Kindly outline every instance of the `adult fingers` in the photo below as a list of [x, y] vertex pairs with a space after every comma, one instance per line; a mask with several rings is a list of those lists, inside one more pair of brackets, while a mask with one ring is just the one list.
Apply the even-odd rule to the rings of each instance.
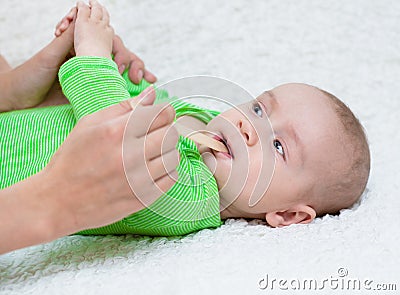
[[135, 107], [135, 111], [132, 111], [132, 106], [128, 99], [120, 103], [86, 116], [82, 118], [78, 123], [81, 122], [93, 126], [105, 123], [109, 124], [110, 133], [119, 132], [124, 129], [125, 129], [126, 136], [138, 138], [157, 129], [172, 123], [175, 116], [175, 111], [172, 106], [161, 105], [151, 106], [145, 106], [139, 105]]
[[166, 193], [176, 182], [178, 178], [178, 174], [176, 170], [170, 171], [172, 172], [167, 173], [158, 179], [157, 179], [155, 183], [161, 192]]
[[150, 86], [144, 90], [140, 95], [136, 97], [131, 99], [125, 100], [119, 103], [108, 107], [93, 114], [88, 115], [80, 120], [90, 120], [94, 124], [99, 124], [109, 120], [115, 119], [119, 117], [123, 116], [122, 119], [126, 122], [131, 115], [132, 110], [134, 110], [137, 105], [148, 106], [154, 102], [155, 98], [155, 92], [153, 87]]
[[58, 28], [58, 30], [60, 34], [61, 35], [68, 27], [70, 23], [71, 22], [67, 19], [63, 19]]
[[157, 79], [155, 75], [145, 68], [145, 64], [144, 63], [141, 59], [136, 56], [134, 57], [136, 58], [131, 58], [129, 70], [129, 77], [132, 82], [138, 85], [143, 78], [147, 81], [151, 83], [156, 83]]
[[133, 110], [139, 105], [144, 106], [148, 106], [153, 105], [154, 102], [156, 98], [155, 88], [154, 90], [153, 86], [149, 86], [144, 90], [137, 96], [133, 98], [120, 102], [119, 105], [124, 109], [129, 109]]
[[157, 77], [152, 73], [149, 70], [145, 69], [144, 78], [147, 82], [151, 83], [155, 83], [157, 81]]
[[54, 34], [56, 37], [60, 36], [61, 34], [60, 28], [59, 28], [64, 19], [63, 19], [57, 23]]
[[149, 206], [157, 200], [161, 195], [165, 193], [176, 183], [178, 176], [177, 170], [174, 170], [167, 173], [167, 172], [157, 179], [146, 185], [146, 188], [142, 188], [143, 184], [142, 185], [134, 180], [128, 181], [129, 185], [136, 196], [145, 207]]
[[136, 59], [132, 60], [130, 64], [129, 75], [129, 77], [133, 83], [138, 84], [140, 83], [144, 76], [145, 70], [144, 62], [140, 59], [137, 56]]
[[128, 121], [128, 128], [130, 128], [131, 135], [139, 138], [144, 136], [147, 134], [164, 126], [169, 125], [172, 123], [175, 117], [175, 111], [171, 105], [165, 103], [149, 106], [144, 106], [140, 105], [136, 106], [135, 110], [131, 112], [130, 117]]
[[77, 7], [75, 6], [73, 7], [72, 7], [68, 13], [64, 18], [64, 20], [68, 20], [66, 21], [72, 22], [74, 19], [76, 15], [77, 11]]
[[140, 140], [132, 136], [128, 136], [125, 132], [124, 136], [122, 153], [123, 159], [125, 176], [131, 188], [137, 199], [147, 206], [151, 204], [158, 199], [160, 195], [166, 192], [174, 183], [174, 179], [177, 179], [176, 167], [178, 164], [178, 151], [174, 148], [161, 156], [151, 160], [146, 160], [144, 155], [147, 148], [142, 140]]
[[174, 127], [168, 125], [157, 129], [144, 136], [143, 143], [145, 158], [151, 160], [156, 158], [163, 154], [167, 153], [172, 150], [174, 150], [179, 137], [178, 133]]
[[166, 172], [160, 177], [156, 180], [151, 179], [150, 175], [147, 175], [148, 179], [144, 178], [140, 179], [134, 178], [129, 176], [129, 170], [127, 173], [127, 179], [132, 191], [135, 195], [138, 200], [146, 207], [150, 206], [153, 203], [163, 194], [167, 192], [173, 185], [177, 179], [177, 174], [176, 170], [172, 170], [174, 171]]
[[148, 106], [153, 104], [156, 98], [156, 93], [154, 88], [152, 87], [154, 86], [148, 86], [145, 90], [140, 93], [135, 99], [130, 102], [132, 102], [132, 106], [133, 108], [137, 105], [139, 104], [143, 106]]
[[69, 25], [74, 19], [76, 15], [77, 11], [77, 7], [75, 6], [72, 8], [71, 8], [67, 15], [63, 17], [63, 19], [57, 23], [55, 31], [55, 36], [57, 37], [61, 35], [68, 27]]
[[81, 121], [89, 121], [91, 124], [96, 125], [109, 121], [114, 120], [125, 121], [124, 126], [131, 115], [132, 110], [132, 106], [128, 100], [126, 100], [114, 105], [108, 107], [104, 109], [88, 115], [82, 118], [78, 123]]
[[175, 170], [179, 163], [179, 155], [178, 150], [174, 149], [162, 155], [162, 157], [158, 157], [148, 162], [147, 165], [148, 172], [154, 181]]
[[75, 6], [73, 7], [72, 7], [70, 11], [67, 15], [66, 18], [71, 21], [75, 18], [77, 11], [77, 7]]
[[135, 54], [127, 50], [124, 45], [121, 39], [116, 35], [113, 40], [113, 48], [114, 60], [118, 67], [119, 72], [122, 74], [127, 67], [129, 67], [129, 72], [128, 74], [130, 79], [133, 83], [138, 84], [144, 78], [147, 82], [153, 83], [157, 81], [156, 76], [145, 68], [144, 62]]
[[124, 54], [125, 50], [125, 47], [120, 37], [116, 35], [115, 35], [113, 39], [113, 46], [114, 62], [117, 64], [118, 68], [120, 74], [122, 74], [129, 64], [129, 56], [128, 54]]

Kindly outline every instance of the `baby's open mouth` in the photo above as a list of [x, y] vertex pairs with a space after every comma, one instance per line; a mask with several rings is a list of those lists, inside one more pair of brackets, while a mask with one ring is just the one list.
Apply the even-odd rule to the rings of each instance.
[[220, 135], [214, 135], [213, 138], [219, 141], [225, 145], [225, 146], [228, 151], [227, 153], [223, 152], [220, 152], [230, 157], [231, 158], [233, 158], [233, 155], [231, 149], [226, 140], [223, 136], [224, 135], [218, 136]]

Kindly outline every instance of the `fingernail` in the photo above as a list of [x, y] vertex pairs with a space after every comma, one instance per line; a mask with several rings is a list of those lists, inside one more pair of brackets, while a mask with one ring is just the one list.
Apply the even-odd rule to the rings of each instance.
[[119, 69], [119, 73], [123, 74], [121, 73], [123, 73], [125, 69], [125, 65], [121, 65], [117, 68]]
[[154, 91], [153, 85], [151, 85], [146, 88], [145, 89], [143, 92], [143, 93], [148, 94]]
[[150, 91], [150, 87], [146, 87], [141, 93], [141, 94], [145, 94]]
[[153, 103], [153, 97], [151, 96], [149, 91], [147, 90], [148, 88], [144, 90], [141, 94], [142, 98], [140, 102], [143, 105], [148, 105]]
[[143, 72], [144, 71], [140, 70], [139, 69], [138, 73], [137, 77], [138, 75], [138, 80], [141, 81], [143, 77]]
[[167, 105], [165, 109], [166, 111], [172, 113], [170, 112], [174, 112], [174, 109], [171, 104], [167, 104]]

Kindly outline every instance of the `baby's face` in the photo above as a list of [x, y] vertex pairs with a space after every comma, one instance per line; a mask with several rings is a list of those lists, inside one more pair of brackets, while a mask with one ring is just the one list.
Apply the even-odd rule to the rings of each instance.
[[334, 160], [341, 148], [332, 134], [339, 133], [336, 115], [329, 105], [326, 97], [317, 89], [308, 85], [294, 83], [279, 86], [260, 95], [254, 100], [222, 113], [207, 124], [207, 130], [220, 136], [225, 140], [230, 151], [229, 154], [202, 149], [202, 156], [207, 166], [213, 171], [220, 190], [222, 217], [264, 218], [268, 212], [283, 211], [302, 203], [305, 195], [316, 181], [321, 181], [322, 177], [320, 166]]

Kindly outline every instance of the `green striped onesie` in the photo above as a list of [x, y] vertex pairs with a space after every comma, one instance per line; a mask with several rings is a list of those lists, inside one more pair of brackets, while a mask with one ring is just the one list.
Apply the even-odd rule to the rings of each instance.
[[[142, 81], [139, 85], [135, 85], [129, 80], [127, 71], [121, 76], [118, 72], [116, 64], [109, 59], [97, 57], [74, 57], [61, 66], [59, 73], [59, 79], [64, 93], [71, 104], [65, 105], [14, 111], [0, 114], [0, 190], [32, 175], [43, 169], [79, 119], [90, 114], [126, 99], [137, 95], [149, 85], [146, 81]], [[178, 141], [177, 146], [180, 156], [180, 162], [177, 168], [178, 180], [171, 188], [151, 205], [115, 223], [100, 228], [85, 230], [78, 234], [123, 234], [127, 233], [158, 236], [182, 235], [206, 228], [218, 227], [222, 223], [220, 217], [218, 188], [214, 177], [202, 160], [199, 152], [194, 142], [181, 136]], [[177, 117], [184, 115], [191, 115], [207, 124], [219, 112], [203, 109], [181, 101], [170, 99], [165, 91], [156, 90], [156, 102], [167, 101], [175, 108]]]

